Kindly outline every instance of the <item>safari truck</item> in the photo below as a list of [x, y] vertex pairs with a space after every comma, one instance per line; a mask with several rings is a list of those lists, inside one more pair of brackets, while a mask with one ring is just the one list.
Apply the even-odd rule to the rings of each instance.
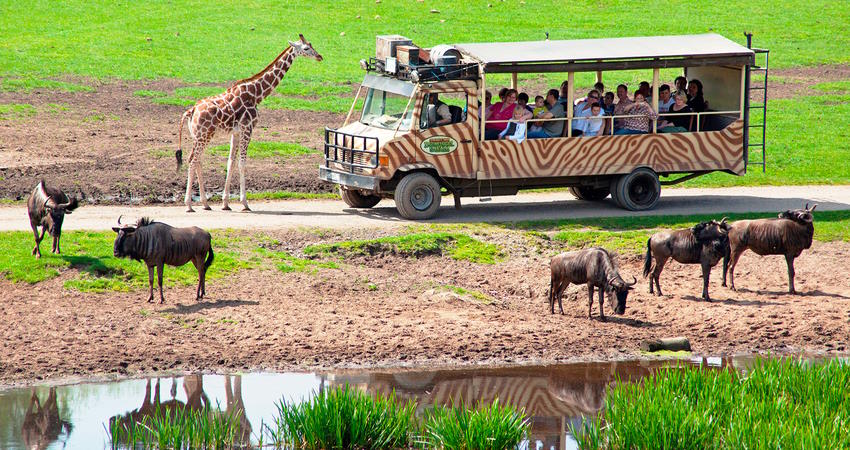
[[[746, 34], [746, 47], [717, 34], [693, 35], [441, 45], [423, 50], [401, 35], [377, 36], [376, 56], [359, 61], [366, 74], [344, 123], [338, 128], [325, 128], [324, 162], [319, 169], [319, 178], [339, 185], [342, 198], [352, 208], [371, 208], [383, 198], [393, 198], [401, 216], [408, 219], [427, 219], [437, 214], [443, 194], [452, 194], [459, 209], [461, 197], [485, 197], [516, 194], [521, 189], [567, 187], [578, 200], [599, 201], [610, 195], [616, 204], [628, 210], [645, 210], [656, 206], [661, 188], [716, 171], [743, 176], [750, 165], [764, 165], [764, 129], [768, 50], [751, 48], [751, 34]], [[609, 90], [622, 81], [616, 71], [644, 70], [651, 79], [651, 94], [646, 100], [657, 113], [661, 69], [672, 69], [689, 80], [700, 79], [709, 108], [691, 114], [690, 128], [670, 133], [659, 133], [659, 124], [670, 115], [662, 113], [657, 117], [623, 115], [606, 116], [603, 131], [594, 137], [574, 135], [583, 119], [574, 113], [575, 73], [595, 72], [596, 81], [602, 81], [603, 73], [610, 74]], [[565, 88], [564, 117], [554, 117], [534, 122], [563, 121], [562, 134], [543, 138], [486, 140], [487, 112], [484, 106], [489, 74], [510, 74], [510, 86], [516, 89], [520, 76], [562, 72]], [[652, 123], [647, 134], [616, 135], [614, 120], [644, 117]], [[749, 162], [750, 148], [759, 148], [762, 160]], [[448, 106], [450, 120], [443, 109], [439, 120], [435, 120], [435, 108]], [[351, 119], [359, 99], [363, 99], [358, 119]], [[761, 109], [760, 117], [750, 122], [750, 109]], [[751, 73], [762, 72], [756, 85], [751, 87]], [[757, 139], [752, 141], [749, 130], [758, 128]], [[756, 67], [756, 55], [765, 61]]]

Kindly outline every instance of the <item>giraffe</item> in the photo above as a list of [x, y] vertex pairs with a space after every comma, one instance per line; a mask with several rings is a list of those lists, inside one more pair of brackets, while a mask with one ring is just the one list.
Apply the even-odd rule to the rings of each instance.
[[250, 78], [240, 80], [221, 94], [200, 100], [183, 114], [178, 125], [178, 149], [175, 154], [178, 172], [182, 164], [182, 123], [188, 119], [188, 127], [193, 143], [188, 162], [187, 186], [185, 197], [186, 212], [193, 212], [191, 201], [193, 177], [197, 177], [200, 198], [205, 210], [210, 210], [205, 192], [201, 166], [201, 157], [207, 145], [217, 130], [228, 131], [231, 135], [228, 162], [223, 194], [223, 210], [229, 211], [229, 189], [235, 160], [238, 154], [240, 190], [240, 200], [243, 205], [243, 211], [250, 211], [246, 199], [244, 166], [253, 128], [257, 121], [258, 116], [257, 105], [267, 96], [272, 93], [297, 56], [304, 56], [322, 62], [322, 58], [300, 33], [300, 41], [293, 42], [264, 69]]

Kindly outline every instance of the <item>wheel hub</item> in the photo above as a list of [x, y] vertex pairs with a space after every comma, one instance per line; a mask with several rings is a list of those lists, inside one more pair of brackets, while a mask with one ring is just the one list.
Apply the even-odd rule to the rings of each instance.
[[433, 200], [433, 192], [425, 186], [420, 186], [422, 187], [418, 187], [411, 192], [410, 199], [412, 206], [417, 209], [421, 211], [425, 210], [432, 204]]

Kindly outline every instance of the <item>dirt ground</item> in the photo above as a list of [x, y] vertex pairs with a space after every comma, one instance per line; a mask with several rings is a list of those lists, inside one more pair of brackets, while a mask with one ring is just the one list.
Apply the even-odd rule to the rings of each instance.
[[[177, 138], [177, 123], [185, 107], [154, 104], [150, 99], [134, 96], [133, 92], [144, 89], [170, 92], [183, 84], [173, 80], [139, 81], [109, 81], [71, 80], [95, 87], [95, 92], [64, 93], [39, 89], [31, 93], [0, 92], [0, 103], [23, 103], [33, 105], [38, 113], [31, 117], [0, 122], [0, 199], [24, 200], [40, 178], [82, 195], [91, 203], [152, 203], [181, 201], [185, 191], [186, 171], [176, 172], [174, 154]], [[316, 168], [321, 161], [322, 130], [324, 126], [337, 126], [345, 119], [339, 114], [262, 109], [253, 140], [293, 142], [315, 149], [317, 154], [285, 159], [249, 159], [246, 183], [249, 191], [331, 192], [334, 186], [318, 181]], [[769, 98], [787, 98], [813, 93], [809, 85], [850, 78], [850, 66], [836, 65], [810, 68], [775, 70], [772, 74]], [[220, 194], [224, 181], [226, 157], [207, 154], [203, 160], [208, 192]], [[212, 145], [229, 143], [228, 136], [215, 137]], [[189, 139], [184, 136], [183, 148], [189, 148]], [[62, 111], [49, 104], [61, 104]]]
[[[148, 304], [146, 291], [86, 294], [62, 289], [63, 281], [76, 274], [72, 268], [58, 278], [32, 286], [0, 280], [3, 297], [0, 307], [0, 386], [83, 378], [102, 378], [196, 371], [309, 370], [358, 368], [449, 367], [473, 365], [545, 364], [583, 360], [640, 358], [639, 343], [648, 338], [687, 336], [698, 354], [716, 355], [758, 352], [789, 353], [846, 353], [850, 344], [850, 243], [817, 243], [797, 260], [797, 296], [788, 296], [785, 263], [783, 257], [759, 257], [747, 252], [738, 265], [738, 293], [720, 286], [720, 268], [715, 268], [710, 287], [714, 302], [701, 301], [700, 268], [670, 263], [661, 276], [665, 297], [649, 295], [647, 282], [640, 277], [643, 262], [639, 256], [623, 257], [619, 262], [624, 279], [636, 275], [640, 281], [628, 300], [626, 315], [616, 316], [606, 307], [607, 322], [598, 321], [598, 305], [594, 304], [593, 319], [587, 319], [586, 287], [571, 286], [565, 299], [565, 315], [550, 315], [546, 293], [549, 281], [548, 256], [558, 251], [557, 244], [544, 240], [530, 245], [530, 236], [515, 232], [483, 238], [500, 243], [508, 254], [505, 261], [489, 266], [454, 260], [447, 256], [404, 257], [385, 254], [347, 258], [338, 269], [283, 273], [273, 270], [247, 269], [229, 278], [207, 281], [208, 299], [196, 304], [193, 287], [166, 289], [166, 304]], [[272, 233], [290, 252], [323, 238], [302, 230]], [[453, 292], [447, 284], [482, 293], [484, 297]]]

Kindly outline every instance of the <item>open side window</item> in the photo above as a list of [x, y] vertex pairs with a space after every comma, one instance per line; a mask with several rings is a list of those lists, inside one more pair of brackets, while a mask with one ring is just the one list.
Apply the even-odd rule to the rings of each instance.
[[425, 129], [457, 123], [465, 122], [467, 118], [468, 97], [465, 92], [443, 92], [439, 93], [432, 93], [426, 94], [422, 112], [420, 116], [420, 129]]

